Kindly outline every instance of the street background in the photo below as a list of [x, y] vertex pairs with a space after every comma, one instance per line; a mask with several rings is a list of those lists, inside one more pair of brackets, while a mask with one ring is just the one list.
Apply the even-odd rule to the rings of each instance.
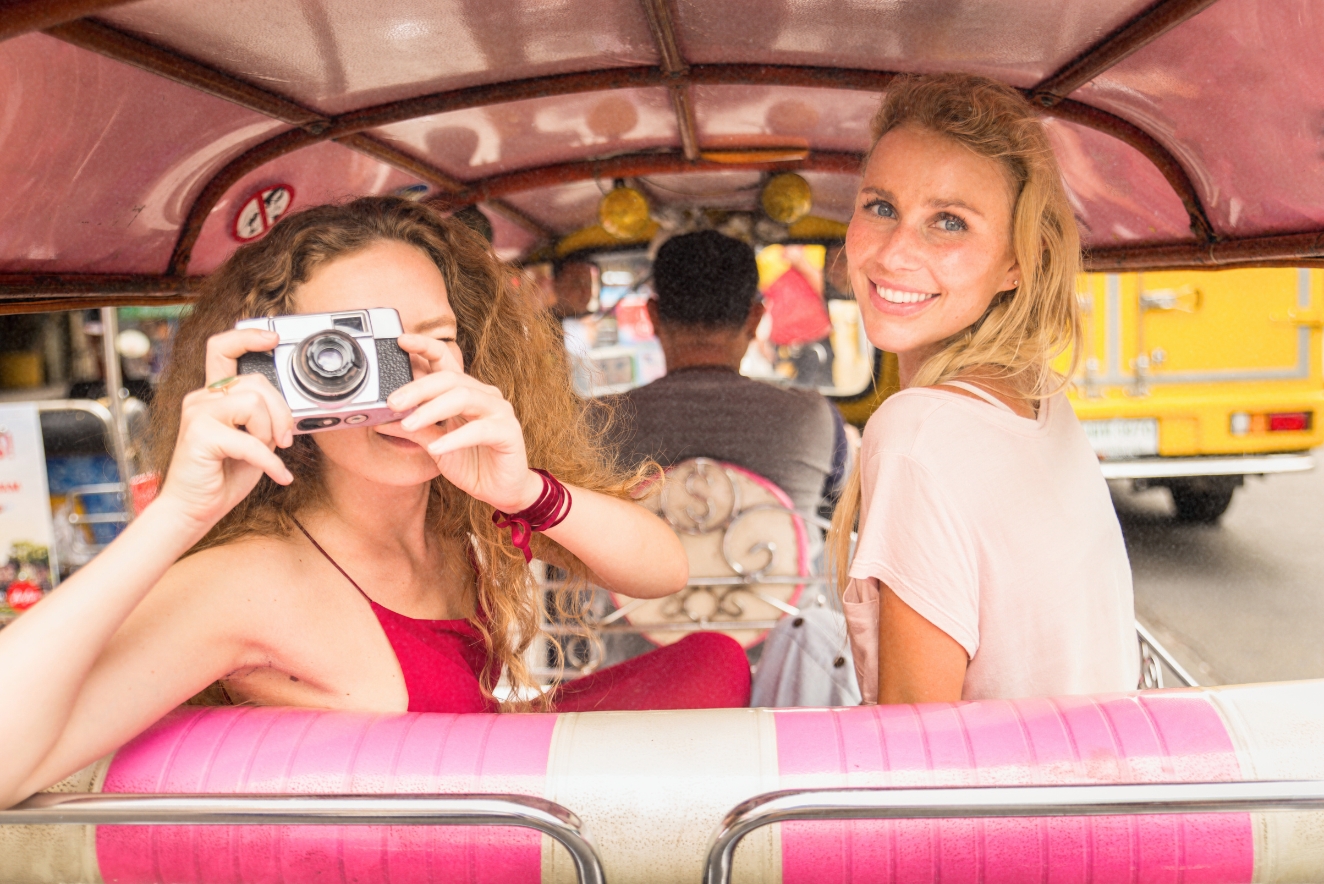
[[1173, 520], [1169, 495], [1164, 488], [1132, 493], [1124, 482], [1114, 484], [1113, 494], [1133, 567], [1137, 616], [1201, 684], [1235, 684], [1324, 677], [1324, 516], [1324, 468], [1309, 472], [1247, 479], [1220, 524], [1212, 526], [1183, 525]]

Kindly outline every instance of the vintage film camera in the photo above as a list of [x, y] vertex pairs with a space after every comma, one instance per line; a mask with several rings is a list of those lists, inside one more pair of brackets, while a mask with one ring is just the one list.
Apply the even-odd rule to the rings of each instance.
[[399, 419], [410, 412], [393, 412], [385, 402], [390, 393], [413, 380], [410, 358], [396, 343], [402, 327], [398, 312], [390, 307], [346, 312], [290, 315], [240, 320], [236, 329], [252, 328], [275, 331], [281, 340], [271, 352], [248, 352], [238, 359], [239, 374], [261, 373], [283, 396], [294, 413], [296, 434], [359, 426], [366, 427]]

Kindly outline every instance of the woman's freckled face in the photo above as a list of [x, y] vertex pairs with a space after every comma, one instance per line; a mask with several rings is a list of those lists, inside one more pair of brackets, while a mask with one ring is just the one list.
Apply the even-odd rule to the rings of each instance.
[[866, 167], [845, 241], [851, 285], [859, 303], [868, 339], [878, 348], [898, 354], [905, 377], [943, 341], [980, 319], [997, 293], [1014, 288], [1020, 277], [1010, 239], [1014, 198], [1010, 176], [1000, 161], [980, 156], [948, 137], [914, 126], [904, 126], [887, 133], [875, 147]]
[[[319, 266], [295, 294], [295, 309], [300, 313], [328, 313], [386, 307], [398, 310], [404, 331], [421, 333], [444, 341], [461, 366], [464, 360], [455, 339], [456, 329], [444, 279], [439, 269], [425, 253], [410, 245], [394, 241], [382, 241]], [[393, 423], [378, 427], [344, 429], [315, 434], [313, 438], [329, 462], [387, 485], [415, 485], [427, 482], [439, 474], [431, 455], [415, 443], [389, 434]], [[410, 356], [415, 379], [429, 372], [427, 363], [418, 356]]]

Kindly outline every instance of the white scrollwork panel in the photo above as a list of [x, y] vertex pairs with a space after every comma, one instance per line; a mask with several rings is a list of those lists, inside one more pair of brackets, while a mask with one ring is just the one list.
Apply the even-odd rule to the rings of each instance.
[[803, 586], [788, 579], [810, 575], [807, 530], [803, 519], [791, 509], [791, 500], [772, 483], [739, 467], [707, 459], [692, 459], [670, 468], [663, 490], [646, 503], [676, 531], [686, 551], [690, 567], [691, 584], [673, 595], [634, 605], [626, 618], [651, 641], [662, 646], [680, 640], [686, 632], [647, 629], [672, 624], [697, 624], [727, 632], [747, 647], [762, 639], [764, 629], [740, 629], [741, 622], [774, 621], [793, 608]]

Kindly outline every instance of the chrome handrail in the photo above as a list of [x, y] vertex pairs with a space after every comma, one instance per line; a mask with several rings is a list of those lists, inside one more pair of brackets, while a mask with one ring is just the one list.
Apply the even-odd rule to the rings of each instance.
[[727, 814], [710, 843], [704, 870], [704, 884], [729, 884], [735, 847], [746, 835], [763, 826], [790, 821], [882, 819], [943, 819], [1239, 812], [1274, 810], [1324, 810], [1324, 780], [1202, 783], [890, 788], [849, 788], [781, 791], [762, 794], [739, 804]]
[[508, 794], [400, 795], [266, 795], [42, 793], [32, 797], [9, 810], [0, 811], [0, 825], [98, 824], [103, 825], [399, 825], [518, 826], [542, 831], [565, 847], [573, 861], [580, 884], [606, 884], [602, 863], [580, 818], [563, 806], [541, 798]]
[[[128, 486], [123, 482], [111, 482], [77, 486], [69, 489], [65, 495], [74, 509], [65, 516], [70, 525], [125, 524], [131, 520], [126, 510], [92, 513], [78, 513], [77, 508], [81, 499], [88, 496], [119, 495], [122, 502]], [[98, 549], [104, 548], [105, 544], [88, 544]]]
[[[1142, 648], [1142, 658], [1146, 647], [1165, 665], [1171, 670], [1184, 687], [1199, 687], [1198, 681], [1180, 664], [1166, 647], [1162, 645], [1144, 625], [1137, 619], [1135, 623], [1136, 628]], [[1157, 687], [1162, 687], [1161, 680]]]

